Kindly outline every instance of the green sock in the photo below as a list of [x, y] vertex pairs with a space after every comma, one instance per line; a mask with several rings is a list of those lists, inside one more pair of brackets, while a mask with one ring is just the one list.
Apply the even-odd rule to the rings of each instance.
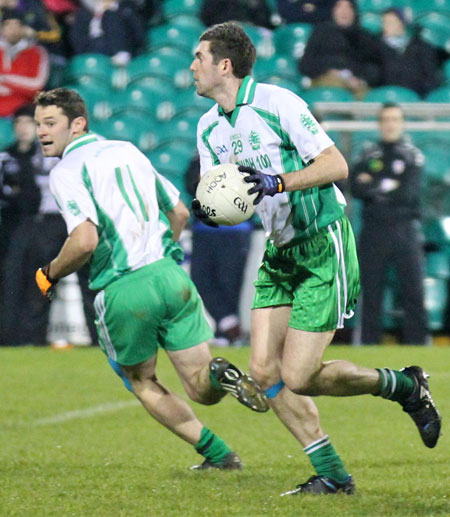
[[343, 465], [342, 461], [336, 452], [327, 435], [324, 437], [314, 442], [305, 448], [304, 449], [310, 460], [316, 472], [320, 476], [324, 476], [340, 483], [344, 482], [348, 479], [349, 474]]
[[220, 391], [224, 391], [219, 381], [214, 375], [210, 368], [209, 374], [209, 378], [212, 386], [215, 390]]
[[232, 452], [225, 442], [214, 434], [207, 428], [203, 427], [200, 438], [196, 445], [194, 446], [196, 451], [203, 456], [212, 463], [220, 463], [224, 459], [226, 455]]
[[381, 383], [380, 393], [378, 395], [386, 399], [399, 402], [404, 401], [412, 392], [414, 390], [415, 384], [414, 380], [400, 371], [393, 370], [388, 368], [380, 368], [376, 370], [379, 372]]

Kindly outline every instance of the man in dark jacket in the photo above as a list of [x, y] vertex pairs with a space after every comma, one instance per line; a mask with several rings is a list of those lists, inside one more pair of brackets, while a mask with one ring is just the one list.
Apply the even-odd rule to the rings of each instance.
[[378, 43], [374, 37], [359, 25], [355, 2], [348, 0], [338, 0], [335, 4], [332, 11], [332, 20], [316, 25], [306, 45], [305, 51], [299, 63], [299, 69], [302, 74], [311, 78], [313, 86], [334, 86], [347, 88], [359, 97], [363, 96], [369, 86], [374, 86], [378, 83], [379, 75], [377, 60]]
[[438, 75], [439, 65], [437, 53], [431, 46], [420, 38], [419, 34], [408, 35], [406, 19], [402, 10], [397, 8], [390, 8], [383, 13], [383, 29], [380, 50], [381, 72], [381, 85], [394, 85], [408, 88], [417, 92], [420, 96], [424, 96], [439, 85], [439, 79]]
[[385, 104], [379, 113], [380, 141], [372, 144], [363, 152], [351, 175], [352, 194], [363, 201], [362, 226], [359, 243], [359, 252], [363, 298], [362, 303], [362, 344], [380, 344], [383, 332], [381, 317], [387, 270], [392, 266], [395, 271], [404, 314], [401, 341], [408, 344], [427, 344], [427, 316], [424, 305], [423, 269], [424, 261], [423, 241], [420, 224], [420, 207], [421, 177], [424, 160], [423, 154], [403, 137], [403, 113], [401, 108], [394, 104]]

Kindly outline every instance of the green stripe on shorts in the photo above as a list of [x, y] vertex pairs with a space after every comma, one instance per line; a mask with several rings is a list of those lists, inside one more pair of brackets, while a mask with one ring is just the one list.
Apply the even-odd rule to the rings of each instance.
[[359, 277], [359, 268], [356, 251], [356, 246], [351, 225], [345, 215], [322, 230], [310, 239], [293, 245], [277, 248], [268, 241], [263, 259], [255, 285], [256, 289], [253, 308], [258, 308], [288, 305], [292, 307], [289, 326], [296, 329], [314, 332], [324, 332], [343, 327], [345, 319], [351, 317], [360, 288]]

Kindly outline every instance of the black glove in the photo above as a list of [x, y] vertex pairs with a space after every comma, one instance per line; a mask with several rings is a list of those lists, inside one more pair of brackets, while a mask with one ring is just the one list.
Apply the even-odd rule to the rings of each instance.
[[243, 166], [238, 166], [240, 171], [249, 174], [243, 178], [248, 183], [254, 183], [254, 186], [248, 190], [248, 194], [258, 193], [258, 195], [252, 203], [256, 206], [266, 195], [270, 196], [274, 196], [275, 194], [284, 192], [285, 190], [284, 182], [281, 175], [271, 175], [265, 174], [251, 167]]
[[192, 202], [191, 205], [192, 211], [194, 215], [199, 221], [208, 226], [212, 227], [217, 228], [219, 225], [210, 219], [210, 218], [206, 213], [201, 207], [199, 200], [195, 198]]
[[50, 301], [53, 299], [55, 292], [54, 286], [57, 284], [58, 280], [53, 278], [49, 276], [49, 270], [50, 264], [43, 267], [38, 269], [35, 276], [36, 282], [42, 294]]

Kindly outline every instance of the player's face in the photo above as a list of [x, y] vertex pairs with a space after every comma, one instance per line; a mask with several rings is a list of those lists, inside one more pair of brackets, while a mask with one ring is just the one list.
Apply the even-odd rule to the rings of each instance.
[[49, 157], [61, 157], [68, 144], [75, 138], [80, 136], [79, 127], [80, 119], [83, 120], [81, 116], [69, 123], [68, 117], [63, 112], [61, 108], [53, 105], [51, 106], [37, 106], [35, 112], [35, 121], [37, 130], [37, 134], [44, 156]]
[[381, 113], [380, 112], [379, 123], [380, 131], [382, 140], [386, 142], [395, 142], [401, 138], [403, 134], [404, 130], [404, 122], [403, 113], [401, 109], [397, 107], [383, 109]]
[[35, 140], [36, 136], [36, 130], [35, 123], [32, 117], [27, 115], [20, 115], [15, 119], [14, 124], [14, 131], [17, 141], [21, 143], [27, 144], [31, 144]]
[[208, 41], [201, 41], [195, 51], [195, 56], [190, 68], [193, 73], [194, 81], [197, 92], [198, 95], [210, 98], [214, 98], [215, 91], [222, 85], [223, 78], [220, 72], [220, 61], [218, 64], [214, 64], [212, 55], [209, 50], [210, 42]]

